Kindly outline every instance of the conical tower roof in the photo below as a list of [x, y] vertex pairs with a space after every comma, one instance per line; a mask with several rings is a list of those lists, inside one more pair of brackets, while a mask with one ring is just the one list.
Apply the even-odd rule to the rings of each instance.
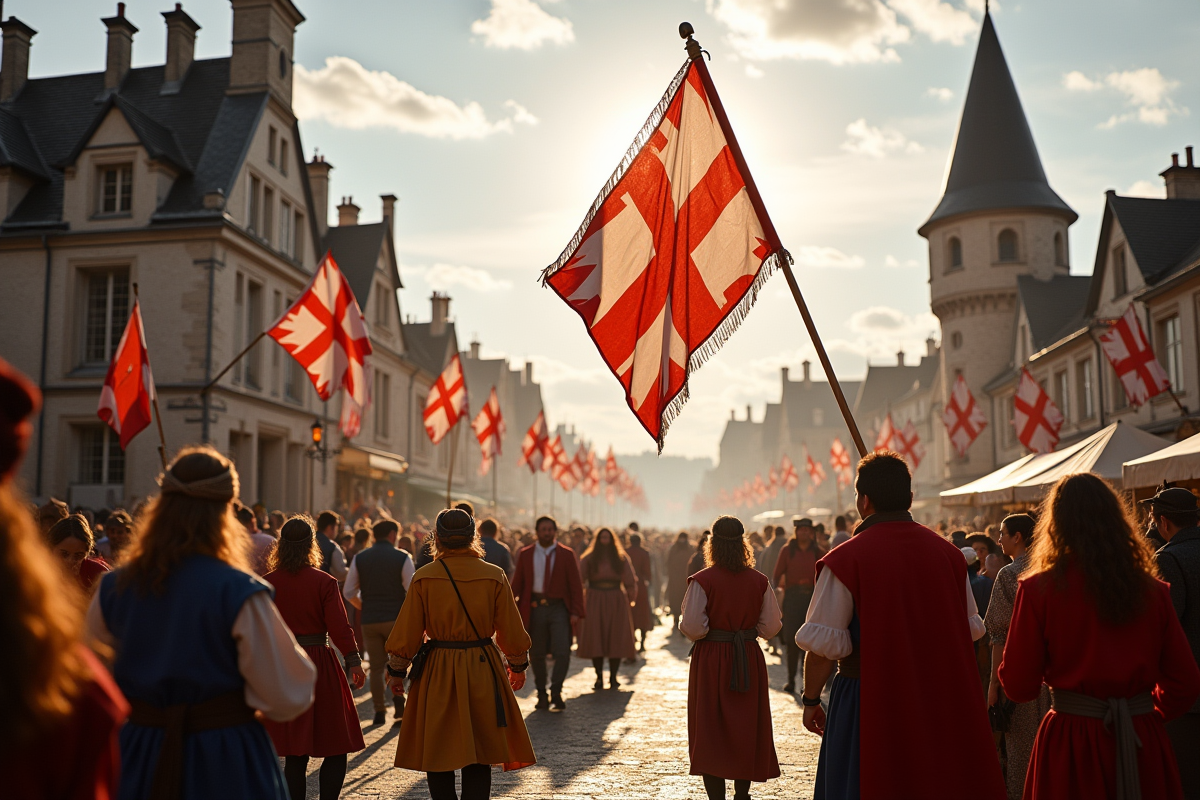
[[1035, 143], [989, 13], [985, 13], [982, 29], [943, 196], [930, 218], [918, 230], [924, 236], [934, 222], [961, 214], [992, 209], [1037, 208], [1060, 212], [1072, 223], [1078, 215], [1050, 188]]

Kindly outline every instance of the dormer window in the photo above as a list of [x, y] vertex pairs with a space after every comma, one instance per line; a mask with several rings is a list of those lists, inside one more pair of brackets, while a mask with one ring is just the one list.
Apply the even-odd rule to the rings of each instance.
[[1019, 245], [1018, 236], [1016, 232], [1010, 228], [1005, 228], [998, 234], [998, 260], [1001, 262], [1015, 262], [1019, 261]]
[[956, 235], [949, 238], [947, 245], [948, 270], [962, 269], [963, 265], [962, 242]]
[[118, 165], [106, 165], [99, 168], [99, 184], [98, 213], [102, 215], [112, 215], [127, 214], [131, 212], [132, 204], [132, 164], [120, 164]]

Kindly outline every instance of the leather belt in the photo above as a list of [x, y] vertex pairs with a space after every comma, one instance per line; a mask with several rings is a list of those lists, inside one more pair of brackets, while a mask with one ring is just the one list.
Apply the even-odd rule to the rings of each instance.
[[547, 597], [546, 595], [537, 593], [531, 593], [531, 607], [541, 607], [564, 602], [562, 598], [555, 598]]
[[1104, 699], [1050, 687], [1052, 706], [1054, 712], [1103, 720], [1105, 728], [1114, 736], [1116, 743], [1116, 800], [1140, 800], [1141, 796], [1137, 750], [1142, 744], [1134, 729], [1132, 717], [1154, 713], [1154, 700], [1150, 692], [1145, 692], [1129, 698], [1112, 698]]
[[131, 711], [129, 722], [136, 725], [166, 729], [154, 772], [148, 800], [171, 800], [180, 796], [183, 786], [185, 737], [190, 734], [256, 722], [254, 711], [245, 702], [243, 689], [223, 694], [198, 704], [182, 704], [160, 707], [141, 700], [130, 699]]
[[313, 646], [314, 647], [330, 647], [330, 640], [327, 632], [318, 634], [296, 634], [295, 638], [298, 644], [303, 647]]
[[622, 588], [622, 581], [618, 580], [599, 580], [595, 581], [589, 581], [588, 586], [589, 589], [600, 590], [613, 590]]
[[750, 642], [755, 642], [758, 635], [755, 629], [732, 631], [711, 629], [702, 641], [721, 643], [732, 643], [734, 647], [734, 654], [730, 684], [730, 691], [745, 692], [749, 689], [748, 683], [749, 661], [745, 645]]

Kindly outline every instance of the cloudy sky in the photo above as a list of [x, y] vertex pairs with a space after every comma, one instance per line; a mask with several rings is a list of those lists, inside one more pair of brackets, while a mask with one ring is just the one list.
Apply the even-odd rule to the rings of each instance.
[[[403, 313], [427, 320], [431, 289], [450, 291], [462, 346], [477, 335], [487, 355], [533, 360], [553, 422], [573, 422], [588, 436], [630, 453], [650, 446], [575, 315], [535, 279], [557, 256], [685, 55], [675, 27], [686, 18], [714, 59], [710, 70], [783, 243], [798, 259], [798, 278], [840, 375], [860, 378], [868, 362], [893, 363], [898, 349], [915, 359], [938, 326], [929, 311], [925, 243], [915, 232], [937, 202], [975, 48], [984, 0], [297, 0], [308, 20], [297, 29], [295, 103], [307, 155], [317, 147], [335, 167], [331, 196], [353, 195], [367, 222], [380, 218], [379, 194], [398, 194], [397, 242], [402, 263]], [[1021, 3], [1001, 0], [991, 10], [1052, 185], [1081, 216], [1070, 235], [1073, 273], [1090, 273], [1105, 190], [1161, 197], [1160, 173], [1172, 152], [1199, 141], [1200, 91], [1194, 78], [1200, 16], [1190, 0], [1065, 0]], [[779, 368], [814, 356], [782, 276], [774, 277], [734, 339], [693, 378], [692, 399], [669, 435], [666, 453], [713, 456], [729, 411], [779, 399]], [[38, 29], [30, 70], [36, 76], [103, 69], [107, 0], [9, 0], [4, 10]], [[129, 0], [127, 15], [141, 29], [134, 42], [134, 66], [163, 62], [165, 0]], [[200, 24], [198, 58], [229, 55], [231, 12], [226, 0], [190, 0], [184, 7]]]

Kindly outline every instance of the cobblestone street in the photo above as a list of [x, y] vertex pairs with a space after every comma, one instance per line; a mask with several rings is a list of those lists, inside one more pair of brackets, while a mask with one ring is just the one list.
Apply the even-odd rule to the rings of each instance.
[[[686, 713], [688, 671], [688, 644], [680, 637], [669, 635], [669, 627], [660, 626], [650, 635], [647, 660], [622, 667], [623, 685], [617, 690], [594, 691], [591, 664], [575, 658], [563, 693], [568, 705], [566, 712], [535, 711], [532, 681], [518, 695], [538, 757], [537, 765], [511, 773], [493, 772], [493, 796], [513, 798], [660, 798], [667, 800], [704, 797], [700, 778], [688, 775]], [[754, 798], [810, 798], [820, 739], [801, 729], [801, 705], [786, 693], [771, 691], [775, 740], [782, 772], [780, 779], [751, 787]], [[424, 775], [394, 768], [396, 729], [390, 728], [390, 722], [381, 728], [365, 728], [366, 750], [351, 755], [343, 798], [428, 798]], [[785, 677], [778, 657], [767, 655], [772, 688], [782, 686]], [[373, 710], [368, 691], [355, 693], [364, 726], [368, 724]], [[317, 797], [316, 769], [321, 762], [314, 758], [308, 797]]]

